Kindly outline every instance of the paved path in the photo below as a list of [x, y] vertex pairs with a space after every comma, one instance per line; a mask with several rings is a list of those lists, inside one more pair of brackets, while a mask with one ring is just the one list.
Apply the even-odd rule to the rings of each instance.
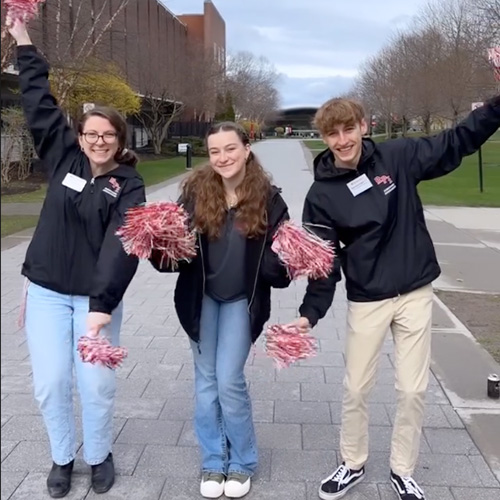
[[425, 212], [427, 223], [435, 244], [436, 250], [442, 269], [442, 274], [435, 283], [435, 287], [445, 290], [479, 291], [493, 293], [500, 293], [500, 208], [432, 207], [427, 205]]
[[[193, 408], [193, 369], [186, 336], [180, 328], [172, 306], [172, 298], [175, 276], [157, 274], [148, 264], [142, 264], [126, 296], [122, 343], [129, 348], [129, 357], [118, 373], [119, 385], [116, 409], [114, 450], [119, 477], [113, 489], [99, 498], [141, 500], [189, 500], [199, 498], [198, 453], [191, 423]], [[263, 355], [260, 341], [246, 369], [253, 401], [260, 452], [260, 467], [248, 500], [316, 500], [319, 481], [335, 468], [339, 460], [339, 427], [344, 359], [343, 353], [346, 307], [344, 286], [340, 284], [331, 310], [314, 332], [320, 340], [320, 351], [316, 357], [297, 366], [277, 372]], [[32, 398], [30, 367], [24, 336], [15, 325], [22, 282], [19, 272], [27, 242], [2, 252], [1, 322], [2, 364], [2, 472], [1, 499], [45, 500], [45, 479], [51, 463], [41, 418]], [[499, 500], [500, 485], [450, 402], [438, 378], [432, 374], [419, 464], [415, 474], [428, 493], [428, 500]], [[346, 500], [396, 500], [388, 482], [388, 462], [391, 428], [395, 412], [395, 398], [391, 341], [386, 341], [381, 359], [378, 382], [373, 394], [371, 409], [371, 449], [366, 481], [346, 496]], [[254, 148], [281, 187], [295, 219], [299, 219], [304, 196], [312, 180], [300, 141], [264, 141]], [[273, 321], [285, 322], [294, 318], [305, 287], [302, 281], [273, 294]], [[89, 472], [79, 452], [75, 470], [74, 486], [68, 500], [98, 498], [89, 490]], [[152, 194], [149, 199], [176, 199], [177, 185], [170, 185]], [[453, 324], [453, 318], [444, 310], [439, 311], [443, 324]]]

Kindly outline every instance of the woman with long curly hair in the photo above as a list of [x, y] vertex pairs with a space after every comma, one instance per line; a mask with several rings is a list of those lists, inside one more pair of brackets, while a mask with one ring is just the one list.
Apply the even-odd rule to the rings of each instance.
[[[202, 465], [201, 495], [207, 498], [219, 498], [223, 493], [230, 498], [240, 498], [248, 493], [252, 476], [257, 466], [257, 452], [251, 405], [244, 373], [244, 367], [252, 344], [256, 341], [270, 315], [270, 287], [285, 288], [290, 282], [286, 270], [271, 249], [272, 237], [279, 225], [289, 217], [286, 204], [251, 150], [249, 138], [243, 128], [231, 121], [212, 126], [206, 138], [210, 164], [193, 172], [183, 183], [181, 201], [190, 216], [191, 222], [198, 235], [198, 254], [190, 263], [181, 264], [174, 299], [180, 322], [190, 338], [194, 361], [196, 405], [195, 412], [195, 428], [201, 449]], [[156, 269], [163, 271], [160, 254], [151, 259]]]

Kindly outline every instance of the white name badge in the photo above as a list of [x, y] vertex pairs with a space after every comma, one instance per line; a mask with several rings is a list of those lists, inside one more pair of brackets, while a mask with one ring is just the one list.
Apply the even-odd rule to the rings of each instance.
[[372, 187], [372, 183], [365, 174], [363, 174], [347, 184], [348, 187], [354, 197], [364, 192]]
[[87, 182], [86, 180], [75, 175], [70, 173], [67, 173], [63, 181], [62, 180], [62, 185], [63, 185], [69, 188], [78, 192], [82, 192]]

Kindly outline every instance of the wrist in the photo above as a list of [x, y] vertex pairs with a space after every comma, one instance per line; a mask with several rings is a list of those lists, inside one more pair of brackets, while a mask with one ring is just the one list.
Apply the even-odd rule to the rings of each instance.
[[30, 38], [28, 37], [23, 37], [16, 40], [17, 47], [18, 46], [24, 46], [33, 45], [33, 44]]

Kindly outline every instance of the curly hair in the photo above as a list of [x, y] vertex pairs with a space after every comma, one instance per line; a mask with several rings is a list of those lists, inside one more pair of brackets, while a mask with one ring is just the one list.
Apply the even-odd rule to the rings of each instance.
[[[208, 164], [193, 172], [183, 183], [182, 188], [183, 198], [194, 204], [193, 224], [196, 230], [207, 235], [210, 240], [216, 239], [220, 234], [226, 215], [227, 206], [226, 195], [221, 176]], [[239, 200], [236, 209], [236, 221], [241, 232], [248, 238], [254, 238], [265, 233], [267, 224], [267, 215], [266, 210], [271, 188], [271, 178], [265, 171], [254, 154], [250, 152], [246, 164], [245, 178], [235, 190]], [[225, 122], [211, 126], [205, 138], [222, 131], [234, 131], [245, 146], [250, 143], [248, 136], [242, 127], [232, 122]]]

